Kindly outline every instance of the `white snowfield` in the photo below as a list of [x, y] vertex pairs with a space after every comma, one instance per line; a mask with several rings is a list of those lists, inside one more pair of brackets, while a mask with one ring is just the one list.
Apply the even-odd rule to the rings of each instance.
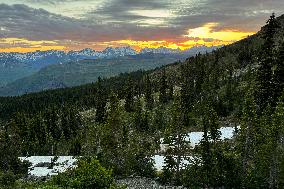
[[[202, 139], [203, 135], [203, 132], [192, 132], [188, 134], [190, 135], [185, 139], [188, 141], [190, 141], [191, 146], [194, 147], [199, 144]], [[230, 139], [232, 139], [234, 135], [235, 129], [236, 128], [230, 127], [222, 127], [218, 130], [221, 132], [221, 140]], [[240, 129], [240, 127], [237, 128]]]
[[[154, 160], [154, 166], [156, 170], [160, 171], [164, 168], [162, 167], [166, 164], [164, 163], [165, 161], [165, 156], [160, 155], [156, 155], [151, 158]], [[181, 158], [180, 165], [180, 167], [181, 169], [190, 164], [190, 162], [194, 161], [194, 159], [190, 156], [189, 156], [185, 158]], [[172, 157], [176, 160], [176, 156]]]
[[54, 165], [51, 169], [47, 166], [50, 165], [55, 156], [31, 156], [29, 157], [19, 157], [20, 160], [23, 161], [25, 160], [30, 162], [32, 164], [29, 168], [29, 175], [31, 176], [38, 177], [42, 177], [56, 175], [59, 173], [63, 172], [70, 168], [74, 168], [76, 166], [75, 163], [78, 160], [72, 156], [57, 156], [58, 158], [55, 162], [54, 160]]
[[[194, 148], [195, 146], [199, 144], [202, 139], [203, 135], [203, 132], [190, 132], [192, 133], [188, 133], [188, 136], [184, 139], [188, 142], [190, 142], [190, 146]], [[231, 127], [222, 127], [218, 130], [221, 132], [221, 140], [230, 139], [232, 139], [235, 131], [235, 128]], [[170, 145], [166, 144], [163, 143], [164, 139], [162, 137], [160, 140], [161, 144], [160, 145], [160, 152], [165, 152], [165, 151], [169, 146]], [[240, 129], [239, 125], [238, 128], [239, 129]]]
[[[185, 139], [186, 141], [190, 141], [190, 144], [193, 148], [201, 142], [203, 136], [203, 132], [192, 132], [188, 134], [188, 135]], [[235, 129], [234, 127], [222, 127], [218, 130], [221, 132], [221, 140], [230, 139], [232, 139], [234, 135]], [[151, 158], [154, 160], [154, 166], [158, 171], [162, 170], [162, 169], [165, 164], [164, 165], [165, 157], [162, 155], [156, 155]], [[165, 150], [170, 146], [167, 144], [160, 144], [160, 152], [165, 152]], [[190, 164], [188, 160], [184, 160], [183, 159], [182, 164], [186, 165]], [[236, 128], [240, 129], [240, 125]], [[159, 141], [163, 142], [163, 138]], [[188, 157], [191, 158], [193, 157]]]
[[[20, 157], [19, 159], [23, 161], [26, 160], [32, 163], [32, 164], [29, 168], [29, 175], [35, 177], [42, 177], [56, 175], [59, 173], [66, 171], [67, 169], [76, 167], [75, 163], [76, 163], [77, 159], [72, 156], [58, 156], [58, 159], [54, 162], [54, 166], [51, 168], [47, 167], [52, 161], [52, 159], [56, 156], [32, 156], [30, 157]], [[191, 132], [185, 140], [190, 141], [190, 146], [194, 147], [199, 144], [202, 138], [203, 134], [203, 132]], [[232, 127], [222, 127], [221, 129], [220, 127], [221, 134], [221, 138], [222, 140], [227, 139], [232, 139], [234, 135], [234, 130], [236, 130]], [[165, 164], [165, 157], [162, 155], [155, 155], [151, 158], [154, 160], [154, 166], [158, 171], [162, 170], [162, 169]], [[188, 165], [190, 163], [187, 159], [183, 159], [181, 162], [182, 166]], [[161, 151], [166, 149], [169, 146], [166, 144], [161, 144]], [[191, 158], [193, 157], [189, 157], [187, 158]], [[163, 141], [163, 139], [160, 140]]]

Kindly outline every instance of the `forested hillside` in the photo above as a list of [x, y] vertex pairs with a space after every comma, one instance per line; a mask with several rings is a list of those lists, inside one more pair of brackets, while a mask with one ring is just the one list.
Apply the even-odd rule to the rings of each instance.
[[[52, 90], [15, 97], [0, 97], [0, 117], [2, 125], [0, 135], [0, 150], [2, 154], [0, 161], [0, 181], [3, 186], [39, 188], [49, 187], [60, 188], [91, 188], [101, 185], [97, 188], [119, 188], [112, 179], [125, 178], [135, 175], [156, 179], [163, 184], [193, 188], [284, 188], [284, 146], [283, 142], [284, 126], [284, 16], [276, 18], [272, 15], [260, 32], [243, 40], [206, 54], [189, 58], [184, 62], [179, 62], [153, 70], [128, 73], [107, 79], [100, 79], [95, 83], [71, 88]], [[17, 157], [30, 155], [70, 155], [88, 157], [79, 162], [78, 168], [52, 177], [48, 182], [18, 181], [25, 175], [26, 165], [18, 161]], [[203, 138], [198, 146], [191, 148], [186, 138], [189, 131], [203, 131]], [[235, 137], [231, 140], [221, 141], [219, 128], [225, 125], [235, 127]], [[166, 160], [162, 171], [154, 170], [152, 155], [161, 154]], [[160, 151], [159, 146], [161, 142], [170, 146], [164, 153]], [[191, 164], [183, 165], [184, 159]]]
[[[141, 54], [137, 55], [112, 58], [98, 59], [93, 60], [89, 59], [77, 61], [53, 64], [45, 67], [39, 70], [36, 70], [30, 66], [30, 72], [34, 72], [26, 77], [21, 77], [14, 81], [7, 84], [7, 85], [0, 87], [0, 96], [12, 96], [19, 95], [51, 89], [70, 87], [95, 82], [98, 77], [109, 78], [117, 75], [121, 73], [128, 73], [140, 70], [148, 70], [182, 60], [189, 56], [196, 55], [191, 53], [181, 54], [157, 54], [150, 53], [146, 54]], [[23, 67], [20, 63], [18, 70], [16, 66], [12, 67], [16, 74]], [[2, 76], [6, 79], [6, 73]], [[11, 74], [10, 70], [9, 74]]]

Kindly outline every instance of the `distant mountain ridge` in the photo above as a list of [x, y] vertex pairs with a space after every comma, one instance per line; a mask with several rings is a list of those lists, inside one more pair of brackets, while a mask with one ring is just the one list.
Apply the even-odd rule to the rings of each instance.
[[139, 52], [133, 49], [129, 46], [126, 47], [108, 47], [102, 51], [97, 51], [89, 48], [83, 49], [79, 51], [72, 51], [66, 52], [57, 50], [39, 51], [24, 53], [19, 53], [15, 52], [9, 53], [0, 53], [0, 64], [3, 66], [11, 66], [10, 64], [14, 62], [28, 64], [37, 67], [44, 67], [49, 64], [63, 63], [65, 62], [78, 61], [86, 59], [95, 59], [112, 58], [133, 55], [150, 53], [159, 54], [177, 54], [197, 52], [201, 52], [211, 51], [216, 49], [221, 46], [214, 46], [210, 47], [202, 46], [195, 47], [185, 50], [165, 48], [166, 47], [152, 48], [144, 48]]
[[58, 50], [38, 51], [25, 53], [19, 53], [15, 52], [7, 53], [0, 53], [0, 87], [2, 87], [21, 78], [29, 76], [37, 72], [41, 69], [53, 64], [64, 64], [70, 62], [76, 62], [87, 59], [92, 60], [109, 59], [118, 58], [126, 56], [138, 56], [142, 57], [148, 54], [178, 55], [182, 56], [186, 55], [191, 56], [198, 53], [210, 52], [220, 47], [212, 47], [200, 46], [191, 48], [184, 51], [177, 49], [172, 49], [163, 47], [155, 48], [144, 48], [139, 52], [128, 46], [126, 47], [108, 47], [102, 51], [98, 51], [88, 48], [83, 49], [78, 51], [71, 51], [67, 52]]
[[[79, 85], [96, 81], [98, 76], [104, 77], [108, 77], [116, 75], [120, 73], [135, 71], [140, 69], [147, 70], [181, 60], [200, 53], [210, 52], [220, 47], [211, 47], [201, 46], [188, 49], [183, 51], [179, 49], [171, 49], [163, 47], [157, 48], [145, 48], [138, 52], [130, 47], [109, 47], [102, 51], [98, 51], [88, 48], [78, 51], [71, 51], [67, 52], [55, 50], [30, 52], [28, 53], [0, 53], [0, 96], [15, 95], [55, 88], [61, 88]], [[114, 66], [117, 70], [111, 70]]]

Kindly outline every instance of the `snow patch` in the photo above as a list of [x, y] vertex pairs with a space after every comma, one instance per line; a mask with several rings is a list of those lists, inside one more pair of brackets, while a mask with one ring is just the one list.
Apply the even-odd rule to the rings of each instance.
[[[190, 141], [190, 144], [193, 148], [201, 142], [203, 136], [203, 132], [190, 132], [192, 133], [188, 133], [188, 135], [185, 139], [186, 141]], [[220, 139], [223, 140], [227, 139], [231, 139], [234, 137], [235, 129], [234, 127], [222, 127], [218, 130], [221, 132], [221, 136]], [[162, 170], [163, 166], [165, 165], [164, 160], [165, 162], [165, 156], [161, 155], [156, 155], [151, 158], [154, 160], [154, 166], [158, 171]], [[161, 144], [160, 145], [160, 151], [161, 153], [165, 152], [168, 147], [169, 149], [169, 145], [167, 144], [163, 144], [164, 139], [162, 137], [160, 140]], [[188, 165], [189, 163], [189, 161], [184, 159], [183, 164]], [[236, 128], [240, 129], [240, 125]], [[191, 156], [190, 158], [192, 158]]]
[[75, 163], [77, 162], [77, 159], [72, 156], [57, 156], [58, 158], [53, 163], [54, 166], [50, 167], [49, 167], [56, 156], [31, 156], [29, 157], [20, 157], [18, 158], [22, 161], [27, 161], [31, 163], [32, 164], [29, 168], [29, 172], [28, 172], [30, 176], [39, 177], [44, 177], [49, 176], [56, 175], [59, 173], [65, 172], [67, 169], [74, 168], [76, 167]]

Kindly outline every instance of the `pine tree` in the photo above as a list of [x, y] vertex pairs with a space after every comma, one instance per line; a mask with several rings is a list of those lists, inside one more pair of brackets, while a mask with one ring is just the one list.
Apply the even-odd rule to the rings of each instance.
[[275, 17], [274, 13], [273, 13], [269, 20], [268, 20], [264, 30], [263, 35], [262, 37], [265, 41], [262, 47], [261, 55], [260, 60], [260, 66], [258, 69], [257, 80], [259, 84], [259, 87], [257, 97], [257, 102], [259, 106], [260, 110], [264, 110], [269, 103], [273, 108], [275, 105], [275, 99], [273, 99], [274, 87], [272, 81], [272, 68], [275, 63], [275, 59], [274, 48], [275, 46], [274, 37], [279, 27], [279, 24]]
[[26, 114], [21, 113], [17, 113], [13, 118], [11, 125], [18, 139], [21, 144], [21, 152], [23, 156], [27, 156], [29, 154], [30, 146], [29, 137], [30, 125], [30, 121], [27, 116]]
[[269, 149], [269, 153], [270, 157], [268, 159], [270, 163], [269, 178], [269, 188], [279, 188], [279, 184], [283, 185], [284, 183], [280, 183], [279, 179], [281, 175], [279, 173], [281, 172], [280, 168], [280, 164], [283, 159], [284, 151], [283, 149], [284, 145], [282, 139], [283, 141], [284, 131], [284, 93], [283, 96], [282, 96], [277, 104], [275, 112], [272, 119], [272, 124], [269, 128], [270, 130], [268, 140]]
[[225, 94], [225, 99], [226, 103], [225, 110], [224, 114], [226, 115], [230, 115], [228, 114], [234, 109], [233, 105], [234, 99], [234, 95], [233, 91], [235, 91], [233, 87], [234, 87], [233, 69], [234, 68], [229, 68], [227, 81]]
[[168, 100], [173, 100], [174, 96], [174, 86], [175, 85], [171, 84], [169, 86], [168, 96]]
[[176, 162], [174, 158], [173, 145], [174, 145], [173, 142], [172, 133], [169, 131], [168, 131], [165, 136], [163, 140], [163, 145], [164, 143], [167, 147], [168, 146], [165, 152], [164, 165], [162, 171], [163, 169], [161, 180], [164, 183], [170, 184], [174, 184], [175, 179], [176, 167]]
[[49, 143], [49, 150], [48, 150], [52, 156], [53, 155], [57, 152], [57, 144], [62, 134], [62, 127], [61, 129], [62, 124], [63, 123], [59, 124], [59, 117], [58, 112], [56, 109], [56, 107], [51, 107], [46, 110], [43, 115], [44, 121], [45, 126], [46, 124], [46, 140], [48, 145]]
[[202, 92], [202, 86], [204, 83], [206, 73], [205, 72], [205, 64], [206, 58], [201, 58], [200, 60], [196, 62], [196, 67], [194, 73], [195, 77], [194, 88], [194, 96], [198, 99], [200, 99]]
[[107, 124], [108, 126], [111, 130], [111, 132], [114, 138], [113, 139], [117, 141], [118, 139], [116, 136], [116, 135], [120, 129], [122, 124], [121, 115], [120, 117], [121, 112], [121, 108], [119, 102], [119, 100], [117, 94], [113, 93], [110, 95], [109, 104], [110, 104], [109, 109], [107, 115]]
[[52, 138], [56, 141], [58, 141], [59, 140], [61, 136], [62, 130], [58, 122], [59, 122], [59, 119], [58, 112], [55, 107], [53, 107], [46, 112], [45, 117], [47, 118], [45, 118], [48, 131], [51, 133]]
[[138, 97], [136, 98], [140, 98], [140, 97], [142, 93], [142, 80], [141, 80], [137, 81], [137, 82], [134, 87], [134, 96]]
[[254, 161], [256, 156], [256, 152], [258, 148], [258, 142], [260, 142], [258, 136], [260, 134], [259, 131], [260, 127], [257, 114], [257, 107], [254, 101], [254, 98], [252, 94], [252, 90], [250, 89], [245, 98], [242, 115], [241, 123], [241, 127], [238, 138], [238, 152], [240, 153], [242, 168], [243, 181], [244, 187], [251, 178], [250, 172], [252, 172], [253, 168], [255, 162]]
[[37, 150], [37, 155], [48, 155], [49, 149], [47, 148], [50, 148], [46, 145], [47, 141], [47, 131], [46, 126], [44, 122], [43, 118], [41, 114], [40, 114], [34, 118], [33, 123], [35, 126], [35, 132], [38, 143]]
[[208, 132], [208, 127], [206, 122], [203, 118], [202, 120], [203, 130], [203, 137], [200, 143], [201, 150], [202, 168], [203, 177], [202, 179], [203, 183], [203, 187], [206, 188], [210, 186], [210, 181], [212, 165], [212, 161], [213, 157], [212, 157], [210, 140]]
[[[13, 185], [16, 179], [16, 178], [21, 177], [26, 175], [28, 171], [28, 167], [31, 166], [26, 162], [21, 162], [19, 158], [18, 157], [22, 155], [20, 151], [20, 146], [17, 140], [16, 139], [15, 133], [11, 134], [10, 127], [13, 126], [9, 123], [8, 125], [4, 124], [5, 125], [1, 125], [0, 134], [0, 187], [3, 188], [13, 188], [12, 183]], [[6, 187], [2, 185], [6, 185], [8, 187]]]
[[161, 105], [159, 105], [154, 111], [152, 125], [153, 125], [152, 130], [154, 132], [158, 132], [164, 130], [166, 125], [165, 110], [163, 106]]
[[133, 112], [134, 110], [134, 96], [133, 83], [129, 78], [129, 82], [128, 80], [126, 90], [125, 92], [126, 94], [125, 101], [125, 108], [126, 112]]
[[283, 42], [278, 51], [277, 59], [276, 59], [274, 67], [272, 79], [272, 83], [274, 88], [273, 93], [274, 91], [273, 99], [276, 101], [281, 96], [284, 89], [284, 42]]
[[187, 155], [189, 154], [189, 147], [190, 141], [187, 140], [187, 130], [188, 126], [184, 121], [184, 115], [181, 103], [181, 99], [179, 95], [177, 95], [174, 100], [174, 102], [172, 112], [172, 121], [171, 126], [173, 130], [174, 140], [173, 142], [174, 146], [174, 152], [176, 164], [176, 172], [175, 181], [179, 186], [180, 182], [181, 170], [185, 168], [185, 166], [182, 162], [187, 159]]
[[191, 66], [192, 66], [191, 64], [188, 64], [181, 66], [181, 88], [180, 92], [181, 104], [183, 112], [182, 118], [184, 126], [189, 124], [189, 114], [192, 109], [194, 101], [194, 80]]
[[205, 186], [210, 187], [220, 187], [220, 183], [223, 178], [222, 175], [222, 166], [220, 166], [219, 161], [222, 161], [222, 151], [220, 147], [219, 146], [220, 136], [221, 134], [219, 130], [219, 122], [217, 114], [214, 109], [213, 110], [212, 104], [209, 100], [209, 102], [204, 101], [202, 104], [203, 110], [201, 118], [201, 124], [203, 127], [203, 138], [201, 142], [201, 156], [203, 164], [202, 166], [204, 175], [204, 179], [203, 181]]
[[207, 113], [209, 118], [208, 121], [208, 126], [210, 133], [209, 133], [211, 145], [212, 155], [212, 162], [213, 164], [211, 168], [212, 172], [210, 176], [211, 180], [210, 182], [212, 183], [213, 187], [218, 187], [222, 186], [223, 182], [223, 166], [221, 162], [223, 161], [223, 154], [222, 150], [220, 146], [220, 141], [221, 133], [219, 130], [219, 122], [218, 117], [216, 112], [213, 108], [209, 103], [208, 113]]
[[167, 129], [168, 135], [165, 140], [165, 143], [169, 145], [169, 147], [166, 151], [166, 156], [165, 161], [166, 166], [164, 168], [165, 173], [164, 177], [167, 178], [170, 174], [172, 178], [170, 179], [172, 184], [179, 185], [181, 184], [181, 171], [185, 168], [184, 161], [187, 160], [189, 152], [189, 145], [190, 141], [187, 140], [187, 129], [186, 129], [188, 125], [184, 125], [183, 116], [183, 110], [181, 104], [181, 99], [179, 95], [178, 95], [174, 97], [174, 100], [173, 105], [171, 111], [171, 121], [170, 125]]
[[209, 105], [207, 115], [208, 113], [208, 126], [210, 133], [210, 137], [213, 143], [213, 145], [217, 145], [216, 144], [220, 139], [221, 134], [219, 130], [219, 122], [217, 114], [212, 107], [212, 106]]
[[154, 101], [153, 98], [152, 89], [152, 85], [149, 77], [147, 74], [146, 79], [145, 90], [145, 94], [146, 106], [148, 110], [152, 110]]
[[121, 141], [124, 122], [122, 115], [123, 110], [121, 106], [120, 107], [120, 102], [117, 95], [113, 92], [112, 92], [109, 99], [109, 105], [106, 118], [105, 123], [101, 125], [101, 136], [102, 134], [101, 140], [102, 150], [99, 155], [100, 159], [104, 164], [105, 166], [113, 168], [115, 173], [118, 174], [123, 174], [125, 170], [123, 169], [125, 161], [123, 160], [124, 158], [121, 152], [123, 152]]
[[160, 78], [159, 85], [160, 85], [159, 92], [159, 101], [162, 103], [166, 103], [168, 99], [167, 96], [167, 86], [168, 88], [167, 83], [166, 76], [166, 72], [165, 67], [162, 71], [162, 74]]
[[106, 114], [105, 110], [106, 102], [105, 91], [102, 85], [102, 80], [99, 76], [97, 83], [96, 101], [96, 116], [95, 118], [96, 122], [101, 123], [104, 121], [105, 117], [105, 112]]
[[68, 115], [69, 119], [69, 123], [68, 124], [70, 128], [71, 132], [71, 136], [74, 137], [76, 136], [78, 132], [82, 127], [81, 116], [79, 112], [76, 108], [72, 106], [73, 107], [70, 107], [68, 112], [69, 116]]
[[137, 99], [135, 102], [135, 112], [133, 116], [134, 116], [133, 121], [134, 127], [137, 131], [141, 131], [141, 129], [143, 122], [142, 124], [143, 120], [142, 122], [143, 113], [142, 106], [140, 100], [141, 99]]
[[148, 132], [150, 131], [149, 118], [149, 113], [146, 109], [145, 112], [142, 107], [141, 103], [139, 99], [137, 99], [137, 101], [135, 103], [135, 110], [133, 124], [134, 122], [134, 129], [135, 127], [137, 131], [142, 132]]
[[68, 109], [66, 108], [64, 108], [62, 112], [61, 119], [61, 124], [62, 134], [63, 134], [65, 139], [70, 139], [71, 137], [71, 129], [69, 123], [70, 118], [68, 114]]

